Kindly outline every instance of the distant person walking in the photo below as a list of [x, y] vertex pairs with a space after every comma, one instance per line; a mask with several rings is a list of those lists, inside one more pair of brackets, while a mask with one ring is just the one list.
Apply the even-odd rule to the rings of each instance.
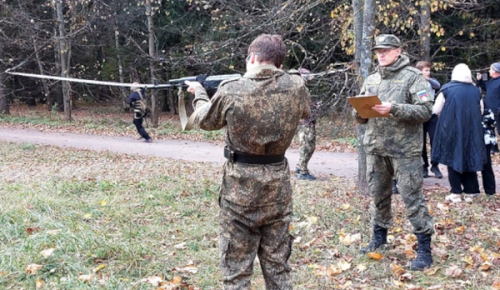
[[139, 87], [139, 83], [133, 82], [131, 89], [131, 93], [128, 98], [129, 105], [133, 110], [134, 114], [134, 118], [133, 122], [136, 127], [137, 131], [140, 135], [147, 143], [151, 143], [153, 141], [149, 134], [146, 131], [143, 126], [143, 121], [146, 115], [147, 107], [145, 97], [145, 93], [143, 89]]
[[[295, 172], [297, 175], [297, 179], [302, 180], [316, 180], [315, 176], [311, 175], [308, 168], [308, 164], [315, 150], [316, 142], [316, 120], [319, 114], [320, 109], [321, 105], [321, 101], [312, 101], [310, 108], [310, 114], [308, 118], [300, 120], [298, 129], [299, 147], [299, 159], [296, 165]], [[309, 75], [310, 71], [301, 67], [298, 71], [302, 76], [306, 82], [310, 79]]]
[[[434, 139], [434, 135], [436, 126], [437, 125], [438, 117], [436, 114], [432, 114], [431, 118], [423, 124], [423, 145], [422, 156], [424, 163], [422, 173], [423, 171], [423, 177], [425, 178], [429, 177], [428, 169], [429, 165], [427, 150], [427, 134], [429, 137], [429, 142], [432, 149], [432, 143]], [[427, 61], [420, 61], [416, 63], [416, 68], [420, 70], [425, 78], [429, 83], [429, 91], [432, 98], [434, 99], [436, 91], [440, 89], [441, 85], [435, 78], [430, 77], [432, 64]], [[431, 160], [431, 167], [430, 171], [433, 173], [436, 178], [442, 178], [443, 176], [438, 166], [438, 162]]]
[[482, 117], [482, 123], [484, 131], [484, 140], [486, 148], [486, 153], [487, 161], [484, 165], [481, 174], [483, 185], [484, 190], [486, 195], [494, 195], [496, 192], [496, 186], [495, 175], [492, 166], [491, 154], [499, 152], [496, 134], [495, 133], [495, 122], [496, 124], [495, 116], [491, 110], [492, 109], [486, 109]]
[[472, 84], [471, 72], [466, 64], [458, 64], [452, 71], [451, 81], [443, 86], [433, 106], [433, 113], [439, 115], [435, 139], [432, 147], [431, 158], [448, 167], [448, 177], [451, 188], [451, 194], [446, 196], [445, 200], [453, 202], [461, 202], [463, 193], [465, 193], [465, 201], [472, 202], [474, 197], [479, 196], [479, 185], [476, 171], [482, 171], [487, 159], [485, 148], [482, 120], [483, 103], [479, 89]]

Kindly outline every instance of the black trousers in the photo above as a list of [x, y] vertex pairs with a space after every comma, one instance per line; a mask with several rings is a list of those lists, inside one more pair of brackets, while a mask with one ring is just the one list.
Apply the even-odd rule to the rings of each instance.
[[[465, 172], [461, 173], [456, 171], [451, 167], [448, 166], [448, 178], [451, 188], [450, 193], [460, 194], [464, 193], [469, 194], [479, 193], [479, 184], [476, 172]], [[462, 187], [463, 184], [463, 189]]]
[[492, 149], [492, 145], [488, 144], [487, 146], [486, 144], [487, 163], [484, 164], [483, 169], [481, 173], [482, 177], [483, 186], [486, 194], [490, 195], [495, 194], [496, 190], [495, 176], [492, 167], [492, 163], [491, 159], [490, 150]]
[[[424, 163], [424, 168], [428, 168], [429, 164], [427, 154], [427, 134], [429, 135], [429, 139], [432, 149], [432, 145], [434, 138], [435, 131], [437, 124], [438, 120], [438, 116], [435, 114], [433, 114], [430, 119], [423, 124], [423, 145], [422, 156]], [[431, 159], [431, 165], [433, 166], [437, 166], [439, 162], [435, 161], [432, 161]]]
[[136, 127], [137, 130], [140, 135], [146, 140], [151, 139], [151, 138], [144, 128], [142, 124], [143, 124], [143, 118], [141, 118], [135, 119], [135, 117], [133, 122]]

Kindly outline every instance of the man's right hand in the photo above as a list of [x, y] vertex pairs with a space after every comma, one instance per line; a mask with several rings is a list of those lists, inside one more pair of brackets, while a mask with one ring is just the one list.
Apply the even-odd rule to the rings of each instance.
[[188, 92], [192, 94], [195, 94], [196, 87], [202, 87], [201, 83], [200, 83], [196, 81], [185, 81], [185, 84], [188, 86], [187, 91]]

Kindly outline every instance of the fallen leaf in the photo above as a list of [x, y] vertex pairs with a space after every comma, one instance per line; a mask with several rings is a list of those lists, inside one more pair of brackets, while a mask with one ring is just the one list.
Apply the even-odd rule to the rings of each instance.
[[53, 253], [55, 250], [55, 248], [49, 248], [51, 249], [46, 249], [41, 251], [40, 254], [42, 257], [47, 258], [53, 255]]
[[164, 281], [163, 278], [162, 278], [158, 276], [152, 276], [147, 278], [141, 279], [142, 284], [143, 283], [147, 283], [153, 286], [153, 287], [157, 287]]
[[368, 257], [373, 259], [378, 260], [382, 259], [383, 257], [382, 255], [376, 252], [371, 252], [367, 253], [367, 255]]
[[366, 270], [367, 268], [368, 267], [364, 264], [358, 264], [356, 268], [358, 271], [362, 272]]
[[451, 277], [456, 278], [461, 276], [463, 271], [458, 267], [458, 266], [454, 265], [452, 266], [446, 270], [446, 276], [447, 276]]
[[393, 273], [396, 278], [400, 278], [401, 276], [407, 272], [408, 271], [404, 270], [402, 266], [395, 263], [392, 263], [390, 266], [391, 269]]
[[361, 240], [361, 234], [359, 233], [355, 234], [341, 234], [339, 238], [340, 242], [344, 245], [351, 245]]
[[26, 268], [25, 272], [28, 274], [34, 275], [36, 274], [38, 270], [42, 269], [43, 266], [42, 265], [34, 264], [29, 264]]
[[439, 269], [439, 267], [431, 267], [433, 268], [428, 268], [424, 270], [424, 273], [429, 276], [432, 276], [436, 274]]
[[36, 284], [35, 282], [36, 289], [43, 289], [44, 285], [44, 282], [42, 280], [38, 279], [36, 279]]
[[182, 242], [182, 243], [175, 245], [174, 246], [175, 249], [185, 249], [186, 247], [186, 242]]
[[93, 276], [92, 274], [88, 274], [86, 275], [80, 275], [79, 274], [78, 279], [83, 282], [88, 283], [92, 280]]
[[176, 271], [186, 273], [196, 274], [198, 272], [198, 268], [197, 268], [193, 266], [185, 266], [187, 267], [178, 268], [174, 268], [173, 271]]
[[29, 228], [25, 228], [25, 232], [29, 235], [34, 234], [32, 233], [36, 232], [40, 231], [40, 227], [27, 227]]
[[100, 265], [96, 267], [93, 269], [92, 270], [93, 273], [96, 273], [105, 268], [106, 268], [107, 265], [105, 264], [100, 264]]

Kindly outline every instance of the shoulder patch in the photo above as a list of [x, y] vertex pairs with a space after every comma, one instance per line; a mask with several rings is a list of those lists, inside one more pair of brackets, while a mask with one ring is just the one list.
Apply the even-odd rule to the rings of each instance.
[[426, 90], [421, 90], [423, 91], [420, 91], [416, 93], [420, 100], [424, 101], [428, 101], [429, 100], [429, 96]]

